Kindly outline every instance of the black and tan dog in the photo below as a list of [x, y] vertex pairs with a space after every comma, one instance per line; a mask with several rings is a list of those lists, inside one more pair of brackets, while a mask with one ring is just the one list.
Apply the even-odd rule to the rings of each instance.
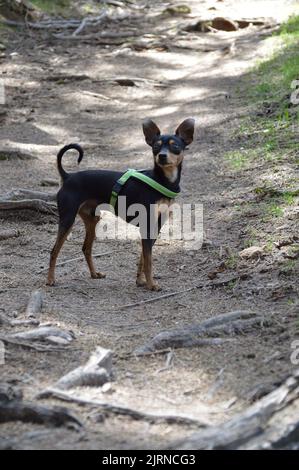
[[[62, 148], [57, 155], [57, 165], [63, 184], [57, 195], [57, 200], [59, 215], [59, 228], [56, 242], [51, 253], [47, 284], [55, 285], [55, 266], [58, 255], [72, 227], [78, 212], [85, 224], [86, 234], [83, 246], [83, 250], [92, 278], [102, 278], [106, 276], [96, 271], [94, 265], [92, 257], [92, 247], [95, 237], [95, 228], [101, 217], [95, 215], [96, 208], [101, 204], [109, 203], [112, 191], [116, 183], [123, 174], [122, 172], [105, 170], [89, 170], [68, 174], [63, 168], [61, 163], [62, 157], [67, 150], [76, 149], [79, 153], [78, 164], [83, 159], [83, 150], [78, 144], [71, 144]], [[149, 119], [143, 122], [143, 130], [147, 144], [152, 147], [154, 159], [154, 167], [149, 170], [141, 170], [147, 176], [172, 192], [179, 192], [179, 188], [184, 150], [193, 141], [194, 125], [194, 119], [187, 119], [182, 122], [173, 135], [162, 135], [156, 124]], [[137, 179], [131, 177], [121, 188], [120, 195], [125, 196], [127, 207], [133, 204], [142, 204], [149, 214], [151, 205], [158, 204], [166, 198], [160, 192]], [[151, 238], [149, 228], [145, 232], [141, 226], [142, 251], [139, 263], [136, 282], [138, 286], [144, 285], [151, 290], [159, 290], [158, 285], [154, 282], [152, 272], [152, 248], [155, 242], [155, 238]], [[157, 217], [158, 233], [161, 227], [161, 217]], [[129, 222], [134, 218], [126, 216], [125, 221]], [[115, 214], [118, 215], [118, 205], [116, 201]]]

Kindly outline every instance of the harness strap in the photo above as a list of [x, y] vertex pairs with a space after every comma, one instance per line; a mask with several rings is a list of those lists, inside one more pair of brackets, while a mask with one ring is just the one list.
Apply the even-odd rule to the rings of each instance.
[[118, 195], [122, 188], [129, 178], [133, 177], [145, 183], [168, 198], [175, 198], [180, 192], [175, 192], [170, 190], [154, 180], [146, 175], [134, 169], [129, 169], [117, 180], [112, 189], [110, 200], [110, 204], [114, 209], [117, 199]]

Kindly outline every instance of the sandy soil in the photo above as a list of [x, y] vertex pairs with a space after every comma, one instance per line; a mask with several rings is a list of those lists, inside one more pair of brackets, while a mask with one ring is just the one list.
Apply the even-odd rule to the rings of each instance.
[[[151, 154], [143, 139], [140, 123], [144, 117], [151, 117], [166, 131], [172, 131], [186, 117], [195, 117], [197, 125], [196, 137], [185, 158], [179, 201], [203, 203], [205, 240], [201, 250], [185, 251], [182, 242], [157, 242], [154, 252], [154, 269], [164, 293], [181, 290], [209, 280], [208, 275], [231, 253], [244, 249], [244, 230], [248, 222], [242, 214], [236, 215], [233, 207], [246, 199], [259, 176], [259, 170], [243, 173], [236, 178], [223, 160], [223, 153], [231, 149], [230, 135], [247, 110], [237, 91], [242, 76], [265, 53], [263, 29], [248, 28], [237, 32], [189, 33], [172, 40], [170, 49], [162, 46], [139, 51], [118, 45], [106, 46], [96, 42], [60, 41], [39, 33], [20, 34], [11, 38], [6, 58], [0, 65], [7, 92], [7, 116], [0, 126], [3, 145], [28, 151], [35, 156], [34, 160], [1, 160], [0, 194], [18, 187], [42, 190], [41, 182], [45, 177], [58, 179], [55, 162], [57, 150], [66, 143], [77, 141], [85, 147], [85, 158], [80, 168], [107, 168], [124, 170], [129, 167], [142, 168], [152, 165]], [[240, 261], [217, 275], [217, 281], [235, 275], [238, 281], [224, 286], [194, 290], [187, 294], [124, 310], [123, 305], [151, 298], [158, 294], [135, 287], [135, 271], [140, 248], [138, 242], [105, 240], [95, 242], [94, 253], [112, 252], [95, 263], [108, 276], [102, 280], [90, 280], [84, 260], [57, 268], [57, 287], [45, 287], [45, 273], [38, 272], [47, 266], [57, 227], [57, 217], [29, 211], [0, 214], [1, 227], [19, 229], [21, 236], [0, 242], [0, 311], [9, 316], [21, 316], [32, 290], [43, 286], [46, 295], [41, 320], [75, 332], [76, 339], [66, 351], [53, 353], [39, 353], [11, 346], [7, 348], [6, 364], [0, 368], [2, 380], [21, 386], [26, 399], [32, 399], [37, 392], [50, 385], [67, 372], [85, 361], [97, 344], [114, 350], [114, 380], [109, 391], [79, 389], [78, 394], [143, 410], [190, 415], [206, 423], [222, 422], [245, 407], [253, 390], [261, 383], [272, 383], [290, 371], [291, 338], [288, 330], [295, 317], [294, 306], [288, 301], [296, 297], [295, 279], [280, 277], [271, 257], [253, 261]], [[3, 446], [26, 449], [34, 448], [101, 449], [164, 448], [174, 439], [193, 432], [195, 427], [149, 423], [97, 412], [93, 407], [66, 405], [85, 423], [84, 431], [14, 423], [0, 426]], [[199, 322], [215, 315], [241, 309], [253, 311], [274, 319], [274, 325], [233, 337], [233, 341], [217, 346], [175, 350], [171, 366], [165, 369], [165, 354], [136, 358], [132, 352], [160, 331]], [[160, 17], [162, 2], [153, 2], [152, 8], [143, 15], [123, 22], [127, 29], [141, 28], [148, 34], [166, 35], [179, 25], [195, 20], [182, 17]], [[190, 2], [194, 16], [205, 17], [212, 5], [221, 13], [234, 12], [233, 17], [264, 17], [268, 2], [195, 2]], [[65, 245], [59, 261], [79, 256], [84, 235], [83, 225], [78, 219], [70, 239]], [[122, 86], [104, 79], [121, 77], [146, 78], [135, 86]], [[278, 21], [287, 15], [289, 2], [282, 11], [274, 8]], [[64, 158], [67, 169], [76, 169], [73, 156]], [[71, 80], [51, 80], [58, 74], [71, 74]], [[222, 46], [236, 40], [234, 49]], [[62, 404], [54, 400], [44, 400], [45, 404]], [[214, 50], [203, 52], [203, 46]]]

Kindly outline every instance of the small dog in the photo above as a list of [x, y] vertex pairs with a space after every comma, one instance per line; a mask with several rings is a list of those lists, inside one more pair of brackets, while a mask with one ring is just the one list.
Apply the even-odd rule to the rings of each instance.
[[[58, 255], [73, 225], [78, 212], [85, 224], [86, 234], [82, 249], [91, 274], [92, 279], [102, 278], [106, 276], [95, 269], [92, 256], [92, 246], [96, 235], [95, 230], [100, 217], [95, 215], [96, 208], [101, 204], [108, 204], [117, 185], [120, 195], [126, 196], [127, 207], [137, 203], [144, 206], [149, 215], [151, 205], [159, 205], [159, 203], [172, 200], [153, 187], [133, 177], [129, 178], [122, 186], [118, 184], [123, 172], [104, 170], [90, 170], [68, 174], [63, 168], [61, 161], [65, 152], [70, 149], [75, 149], [79, 152], [78, 165], [83, 159], [83, 150], [78, 144], [71, 144], [62, 148], [57, 155], [57, 167], [62, 180], [62, 186], [57, 195], [57, 201], [59, 216], [59, 226], [57, 238], [51, 253], [47, 284], [51, 286], [55, 284], [55, 268]], [[146, 142], [152, 149], [154, 158], [154, 167], [149, 170], [142, 170], [141, 172], [155, 182], [161, 185], [170, 193], [178, 193], [185, 147], [193, 142], [194, 124], [194, 119], [186, 119], [179, 126], [173, 135], [162, 135], [156, 124], [152, 120], [148, 119], [143, 122], [143, 130]], [[153, 278], [152, 269], [152, 248], [156, 240], [151, 237], [148, 227], [145, 232], [141, 226], [142, 251], [138, 266], [136, 284], [140, 286], [145, 286], [150, 290], [160, 290]], [[157, 234], [161, 228], [161, 215], [158, 210], [157, 225]], [[118, 215], [118, 205], [116, 199], [115, 214]], [[133, 217], [125, 217], [126, 222], [131, 222]]]

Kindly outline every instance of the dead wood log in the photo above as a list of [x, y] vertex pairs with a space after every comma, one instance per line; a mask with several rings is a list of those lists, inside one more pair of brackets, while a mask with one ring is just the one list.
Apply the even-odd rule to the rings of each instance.
[[5, 335], [0, 335], [0, 341], [1, 341], [5, 344], [12, 345], [29, 349], [39, 352], [54, 352], [65, 351], [65, 345], [64, 347], [60, 347], [56, 346], [54, 347], [41, 344], [36, 344], [32, 342], [28, 342], [13, 338], [8, 335], [4, 336]]
[[135, 350], [135, 355], [143, 355], [151, 352], [168, 348], [177, 348], [201, 346], [221, 344], [229, 339], [218, 337], [221, 335], [231, 335], [244, 333], [258, 327], [269, 326], [272, 321], [270, 318], [265, 319], [265, 317], [256, 315], [254, 312], [242, 311], [237, 311], [221, 315], [205, 321], [199, 324], [192, 325], [187, 327], [168, 331], [164, 331], [158, 334], [149, 342]]
[[26, 423], [30, 422], [32, 423], [50, 425], [59, 427], [72, 424], [81, 427], [83, 426], [79, 419], [69, 412], [69, 410], [63, 407], [53, 407], [51, 408], [34, 404], [15, 401], [15, 402], [6, 403], [0, 402], [0, 423], [6, 423], [12, 421], [21, 421]]
[[54, 327], [41, 327], [33, 329], [27, 331], [15, 333], [16, 334], [9, 335], [9, 338], [18, 340], [31, 341], [37, 341], [54, 343], [53, 339], [58, 338], [65, 340], [62, 342], [58, 340], [57, 343], [62, 344], [69, 344], [74, 338], [74, 334], [70, 331], [64, 331]]
[[298, 417], [299, 395], [299, 369], [279, 387], [248, 408], [244, 411], [223, 424], [209, 427], [205, 430], [196, 433], [185, 439], [181, 439], [172, 443], [170, 447], [172, 449], [188, 450], [193, 449], [236, 449], [241, 450], [245, 449], [249, 450], [264, 449], [299, 449], [299, 422]]
[[39, 200], [47, 202], [52, 202], [56, 201], [56, 193], [50, 193], [17, 188], [19, 189], [14, 189], [0, 197], [0, 201], [20, 200], [24, 199], [29, 200]]
[[6, 326], [5, 325], [13, 327], [16, 326], [37, 326], [39, 325], [39, 321], [34, 319], [21, 320], [15, 319], [17, 320], [12, 320], [4, 315], [0, 314], [0, 326], [2, 325]]
[[200, 427], [207, 427], [207, 422], [198, 420], [189, 416], [183, 415], [159, 414], [144, 412], [126, 407], [121, 405], [116, 405], [96, 400], [90, 400], [76, 396], [72, 394], [53, 388], [39, 394], [36, 398], [56, 398], [68, 402], [72, 402], [84, 405], [90, 405], [100, 409], [108, 413], [119, 415], [127, 416], [135, 420], [141, 420], [153, 423], [165, 422], [170, 424], [189, 425]]
[[39, 290], [37, 290], [32, 292], [25, 312], [25, 316], [29, 318], [35, 318], [41, 312], [43, 304], [43, 291]]
[[33, 210], [47, 214], [57, 215], [57, 210], [56, 205], [40, 200], [36, 199], [28, 200], [17, 200], [19, 201], [4, 200], [4, 201], [0, 199], [0, 210], [26, 210], [24, 209]]
[[[111, 376], [112, 366], [112, 358], [113, 354], [112, 351], [99, 347], [97, 347], [90, 357], [86, 364], [73, 370], [61, 378], [55, 383], [54, 388], [62, 390], [68, 390], [74, 387], [85, 386], [101, 386], [105, 383], [108, 382]], [[48, 391], [47, 389], [39, 395], [40, 397], [47, 396]]]

